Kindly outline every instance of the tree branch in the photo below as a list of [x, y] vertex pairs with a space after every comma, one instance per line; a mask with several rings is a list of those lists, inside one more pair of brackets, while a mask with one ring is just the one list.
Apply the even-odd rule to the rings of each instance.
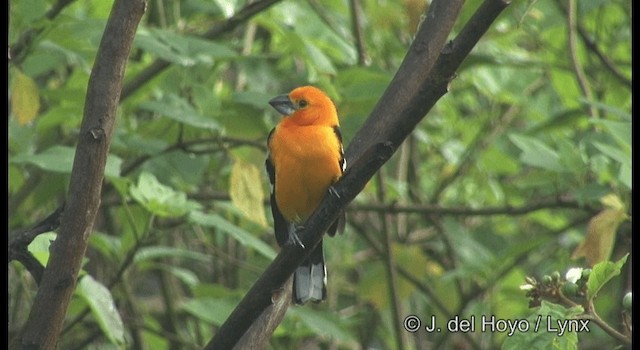
[[[567, 18], [569, 55], [576, 78], [577, 81], [586, 99], [590, 102], [595, 101], [591, 89], [590, 85], [578, 57], [577, 46], [577, 35], [576, 0], [567, 0], [568, 5], [566, 11]], [[598, 109], [593, 104], [589, 104], [588, 108], [590, 117], [597, 118], [599, 117]]]
[[22, 263], [32, 275], [37, 284], [39, 285], [44, 271], [44, 266], [28, 251], [28, 247], [37, 236], [43, 233], [55, 230], [60, 224], [60, 218], [64, 208], [64, 204], [32, 228], [15, 234], [10, 233], [11, 240], [9, 246], [8, 262], [16, 260]]
[[489, 207], [476, 209], [467, 207], [444, 207], [437, 205], [407, 205], [385, 204], [355, 204], [348, 207], [348, 211], [366, 211], [396, 213], [431, 214], [454, 216], [486, 216], [503, 215], [516, 216], [523, 215], [540, 210], [551, 209], [581, 209], [590, 211], [593, 209], [583, 205], [576, 201], [562, 198], [555, 198], [550, 200], [546, 200], [517, 207], [512, 206], [496, 207]]
[[362, 11], [361, 4], [359, 0], [350, 0], [350, 10], [352, 26], [353, 35], [357, 52], [357, 61], [359, 66], [365, 66], [369, 64], [370, 60], [366, 50], [363, 30], [362, 17]]
[[[407, 347], [406, 338], [407, 332], [402, 327], [402, 310], [399, 296], [397, 280], [397, 273], [395, 255], [393, 248], [394, 241], [392, 237], [392, 232], [390, 219], [388, 214], [383, 212], [379, 212], [379, 216], [383, 235], [384, 261], [385, 268], [387, 275], [387, 283], [389, 290], [389, 300], [391, 308], [396, 348], [403, 349]], [[377, 184], [377, 193], [378, 201], [382, 203], [386, 201], [384, 169], [380, 169], [376, 174]]]
[[[577, 31], [581, 38], [586, 48], [594, 53], [603, 64], [613, 75], [616, 78], [625, 85], [630, 88], [632, 87], [632, 83], [631, 79], [623, 74], [616, 66], [600, 49], [597, 45], [597, 41], [590, 37], [590, 36], [586, 29], [580, 23], [576, 21], [576, 27]], [[565, 13], [565, 16], [568, 16], [568, 9], [561, 1], [557, 0], [556, 1], [557, 6]]]
[[89, 81], [85, 104], [84, 114], [69, 185], [68, 195], [57, 239], [51, 246], [51, 253], [47, 267], [44, 272], [40, 286], [24, 329], [22, 343], [23, 349], [55, 349], [59, 335], [75, 285], [99, 205], [105, 165], [111, 139], [126, 63], [137, 27], [146, 7], [145, 0], [116, 0], [114, 4], [103, 35]]
[[434, 0], [429, 7], [426, 18], [397, 73], [370, 116], [358, 132], [347, 150], [347, 157], [352, 165], [335, 185], [297, 234], [305, 248], [298, 245], [285, 245], [275, 259], [253, 285], [204, 349], [231, 349], [262, 311], [271, 304], [271, 293], [280, 289], [295, 269], [319, 242], [330, 224], [336, 219], [341, 209], [353, 200], [375, 173], [391, 156], [396, 149], [435, 103], [447, 90], [447, 84], [463, 60], [495, 19], [507, 5], [508, 1], [488, 0], [483, 3], [461, 32], [458, 38], [444, 49], [445, 43], [462, 6], [463, 0]]

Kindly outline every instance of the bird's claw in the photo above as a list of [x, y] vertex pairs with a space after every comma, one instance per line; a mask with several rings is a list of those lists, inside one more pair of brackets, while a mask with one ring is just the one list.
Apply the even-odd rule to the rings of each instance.
[[341, 198], [340, 194], [338, 192], [334, 187], [332, 184], [330, 187], [329, 185], [328, 191], [329, 193], [339, 199]]
[[297, 229], [292, 231], [291, 231], [289, 235], [289, 243], [292, 244], [297, 245], [304, 249], [305, 249], [305, 246], [300, 239], [296, 233]]

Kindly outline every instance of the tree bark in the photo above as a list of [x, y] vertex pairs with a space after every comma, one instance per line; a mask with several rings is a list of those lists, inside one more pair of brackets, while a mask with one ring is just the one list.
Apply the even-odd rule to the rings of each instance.
[[146, 0], [116, 0], [114, 4], [103, 35], [89, 80], [83, 117], [70, 180], [66, 203], [61, 219], [58, 235], [50, 249], [51, 253], [47, 266], [43, 274], [39, 289], [23, 331], [22, 344], [23, 349], [55, 349], [71, 297], [75, 288], [78, 275], [99, 205], [106, 161], [111, 141], [117, 107], [120, 97], [123, 77], [127, 60], [138, 24], [146, 8]]

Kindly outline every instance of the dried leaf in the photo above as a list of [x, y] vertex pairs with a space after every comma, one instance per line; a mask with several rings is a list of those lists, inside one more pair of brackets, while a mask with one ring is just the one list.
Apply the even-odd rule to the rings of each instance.
[[584, 240], [573, 252], [572, 259], [577, 259], [581, 257], [585, 257], [591, 267], [599, 262], [609, 260], [615, 239], [615, 235], [618, 227], [626, 218], [625, 210], [617, 209], [605, 209], [591, 219], [587, 227], [587, 234]]
[[39, 90], [36, 83], [28, 76], [17, 70], [16, 69], [11, 91], [11, 104], [13, 113], [17, 118], [18, 123], [21, 125], [27, 124], [34, 120], [38, 114], [40, 107], [40, 101]]
[[236, 159], [230, 175], [230, 187], [229, 191], [232, 202], [237, 208], [239, 208], [246, 217], [264, 227], [268, 226], [266, 218], [263, 204], [265, 196], [262, 184], [262, 176], [260, 170], [252, 164]]

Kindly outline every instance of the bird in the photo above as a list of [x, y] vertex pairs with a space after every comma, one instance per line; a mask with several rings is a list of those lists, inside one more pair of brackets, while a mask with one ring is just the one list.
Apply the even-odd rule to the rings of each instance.
[[[304, 247], [295, 232], [314, 211], [331, 187], [342, 175], [346, 168], [338, 115], [335, 105], [325, 92], [314, 86], [301, 86], [284, 95], [277, 96], [269, 101], [270, 105], [283, 116], [269, 134], [267, 141], [268, 151], [266, 166], [271, 186], [271, 194], [270, 199], [276, 239], [281, 247], [288, 243], [298, 244]], [[322, 244], [322, 239], [306, 259], [294, 271], [292, 298], [296, 304], [304, 304], [309, 301], [320, 302], [326, 299], [327, 275]], [[345, 215], [343, 210], [326, 233], [331, 236], [344, 230]]]

